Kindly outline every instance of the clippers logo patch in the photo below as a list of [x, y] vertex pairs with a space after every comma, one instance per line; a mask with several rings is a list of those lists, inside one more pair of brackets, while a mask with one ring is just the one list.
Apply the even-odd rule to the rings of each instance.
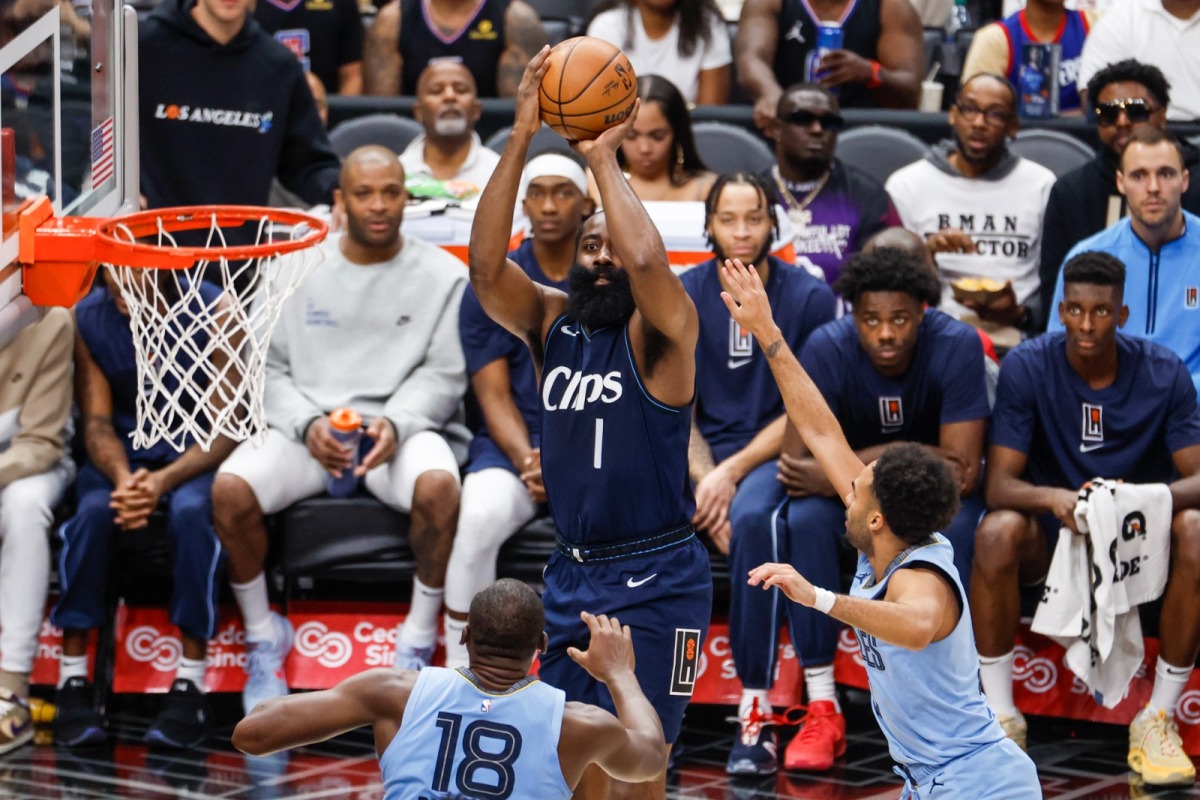
[[691, 697], [697, 680], [701, 643], [701, 631], [697, 629], [686, 629], [676, 628], [675, 633], [675, 643], [669, 695]]
[[729, 321], [729, 354], [730, 358], [734, 358], [751, 356], [753, 351], [753, 336], [743, 329], [732, 317]]
[[1187, 286], [1184, 291], [1185, 293], [1185, 308], [1190, 309], [1195, 309], [1200, 307], [1200, 287], [1192, 286]]
[[1102, 406], [1083, 403], [1082, 408], [1082, 439], [1086, 442], [1104, 442], [1104, 436], [1102, 418]]
[[904, 418], [902, 402], [902, 398], [898, 397], [879, 397], [879, 408], [881, 425], [885, 430], [893, 430], [904, 425]]

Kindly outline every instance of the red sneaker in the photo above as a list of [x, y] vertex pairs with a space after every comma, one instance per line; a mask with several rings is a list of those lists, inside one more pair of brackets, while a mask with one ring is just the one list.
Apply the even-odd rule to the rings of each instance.
[[826, 771], [833, 767], [835, 759], [843, 755], [846, 749], [845, 728], [845, 719], [832, 701], [817, 701], [808, 705], [807, 714], [800, 730], [787, 746], [784, 759], [784, 769], [789, 770]]

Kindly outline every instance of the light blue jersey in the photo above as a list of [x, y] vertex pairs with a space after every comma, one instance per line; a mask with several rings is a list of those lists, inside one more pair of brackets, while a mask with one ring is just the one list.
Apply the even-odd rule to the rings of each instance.
[[380, 758], [386, 800], [502, 800], [506, 798], [570, 798], [571, 791], [563, 777], [557, 751], [565, 701], [564, 693], [529, 676], [502, 693], [483, 689], [469, 669], [428, 668], [421, 670], [407, 704], [400, 730]]
[[941, 534], [933, 534], [929, 539], [902, 552], [889, 567], [882, 580], [875, 584], [871, 565], [861, 553], [850, 595], [870, 599], [882, 599], [886, 594], [889, 578], [899, 569], [918, 567], [941, 572], [954, 588], [962, 613], [956, 626], [946, 638], [913, 652], [856, 630], [870, 685], [873, 712], [887, 739], [892, 758], [907, 771], [924, 772], [1003, 740], [1004, 735], [979, 686], [979, 662], [969, 609], [953, 560], [953, 548]]

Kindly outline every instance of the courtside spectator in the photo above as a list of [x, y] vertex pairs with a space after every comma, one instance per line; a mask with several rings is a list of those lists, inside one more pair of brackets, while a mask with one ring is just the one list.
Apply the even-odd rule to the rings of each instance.
[[[204, 740], [210, 724], [204, 691], [207, 644], [215, 632], [223, 555], [212, 525], [211, 490], [215, 470], [236, 445], [232, 440], [220, 436], [207, 451], [186, 435], [182, 454], [167, 440], [145, 449], [133, 449], [131, 434], [137, 426], [137, 402], [141, 389], [128, 308], [113, 269], [104, 269], [104, 283], [76, 306], [76, 400], [82, 416], [87, 457], [76, 478], [76, 513], [58, 531], [63, 544], [59, 556], [60, 597], [52, 615], [53, 624], [63, 629], [54, 730], [55, 743], [69, 747], [95, 745], [108, 739], [100, 713], [95, 708], [87, 654], [88, 634], [109, 623], [108, 581], [115, 539], [125, 531], [147, 528], [151, 514], [163, 504], [172, 555], [171, 623], [179, 627], [181, 644], [173, 682], [159, 714], [144, 737], [147, 744], [177, 748], [192, 748]], [[217, 287], [202, 283], [195, 303], [203, 303], [207, 314], [224, 301]], [[186, 317], [202, 311], [184, 306], [178, 311]]]
[[[1115, 224], [1129, 213], [1125, 196], [1117, 190], [1116, 176], [1120, 155], [1134, 132], [1148, 126], [1166, 130], [1170, 85], [1159, 68], [1130, 59], [1106, 66], [1094, 75], [1088, 85], [1089, 105], [1094, 109], [1097, 135], [1103, 147], [1093, 160], [1059, 177], [1051, 191], [1045, 213], [1040, 263], [1042, 303], [1053, 318], [1053, 294], [1059, 272], [1067, 254], [1075, 244]], [[1180, 144], [1190, 179], [1181, 199], [1182, 209], [1200, 215], [1200, 153], [1195, 146], [1181, 140]]]
[[637, 75], [658, 75], [668, 80], [677, 87], [688, 104], [723, 105], [729, 101], [732, 57], [726, 24], [714, 0], [604, 0], [597, 5], [587, 28], [587, 35], [606, 40], [624, 51]]
[[1099, 15], [1094, 11], [1083, 11], [1065, 8], [1063, 0], [1029, 0], [1023, 9], [1003, 19], [986, 25], [974, 34], [962, 71], [962, 81], [981, 73], [1003, 74], [1014, 85], [1018, 83], [1018, 72], [1022, 62], [1023, 47], [1033, 44], [1054, 44], [1060, 46], [1059, 77], [1059, 114], [1075, 114], [1083, 112], [1077, 80], [1085, 37]]
[[869, 175], [835, 158], [838, 132], [845, 126], [837, 99], [829, 90], [819, 84], [808, 83], [790, 86], [780, 98], [776, 114], [767, 127], [768, 134], [775, 142], [777, 165], [772, 168], [770, 178], [776, 192], [775, 201], [785, 208], [791, 225], [796, 256], [807, 267], [819, 268], [831, 285], [838, 276], [842, 263], [861, 247], [866, 240], [884, 228], [901, 225], [900, 219], [882, 184]]
[[267, 205], [273, 177], [310, 205], [330, 202], [340, 166], [319, 119], [301, 65], [294, 55], [268, 35], [248, 13], [250, 0], [163, 0], [139, 26], [139, 105], [141, 190], [150, 208], [203, 204]]
[[1194, 781], [1195, 769], [1183, 751], [1173, 713], [1200, 650], [1200, 606], [1195, 602], [1200, 564], [1200, 419], [1195, 388], [1181, 360], [1163, 346], [1118, 332], [1128, 313], [1124, 303], [1125, 267], [1111, 255], [1090, 251], [1072, 257], [1064, 267], [1065, 297], [1056, 309], [1064, 329], [1024, 343], [1008, 354], [1002, 365], [987, 462], [986, 493], [990, 512], [979, 525], [970, 595], [984, 691], [1006, 734], [1024, 748], [1027, 726], [1012, 697], [1014, 646], [1020, 613], [1020, 587], [1045, 580], [1057, 537], [1079, 534], [1075, 513], [1080, 489], [1094, 476], [1140, 483], [1169, 483], [1173, 506], [1169, 573], [1159, 621], [1160, 647], [1151, 698], [1129, 727], [1129, 764], [1149, 784]]
[[56, 508], [75, 472], [66, 450], [72, 395], [74, 326], [69, 311], [53, 308], [42, 320], [24, 329], [0, 351], [0, 373], [6, 377], [0, 388], [0, 420], [6, 420], [0, 435], [0, 755], [32, 740], [34, 730], [29, 705], [29, 686], [50, 576], [50, 532]]
[[[816, 82], [838, 91], [841, 107], [917, 108], [923, 72], [923, 50], [921, 21], [911, 4], [902, 0], [838, 0], [823, 9], [824, 19], [814, 19], [812, 6], [801, 0], [745, 0], [734, 47], [739, 81], [754, 101], [755, 123], [764, 131], [774, 115], [784, 87], [803, 82]], [[824, 21], [841, 24], [843, 45], [816, 61], [818, 28]]]
[[462, 63], [474, 77], [481, 97], [513, 97], [519, 85], [526, 63], [548, 40], [538, 13], [522, 0], [483, 0], [473, 3], [464, 3], [453, 0], [391, 0], [379, 10], [368, 32], [364, 49], [364, 88], [366, 94], [393, 96], [418, 94], [421, 73], [428, 65], [442, 59]]
[[[1183, 210], [1181, 199], [1190, 179], [1179, 143], [1158, 128], [1146, 127], [1134, 133], [1123, 151], [1117, 174], [1117, 186], [1128, 202], [1129, 217], [1074, 246], [1066, 258], [1091, 250], [1112, 254], [1126, 266], [1125, 284], [1128, 312], [1125, 333], [1142, 337], [1167, 347], [1182, 359], [1196, 383], [1200, 386], [1200, 299], [1195, 266], [1200, 257], [1200, 217]], [[1055, 306], [1064, 299], [1061, 275], [1053, 293]], [[1065, 321], [1052, 319], [1049, 331], [1062, 331]]]
[[[484, 421], [472, 440], [463, 485], [457, 532], [447, 569], [444, 624], [447, 668], [467, 665], [467, 647], [460, 639], [474, 595], [494, 580], [500, 546], [537, 514], [538, 506], [546, 502], [540, 459], [539, 391], [532, 359], [527, 344], [498, 325], [483, 310], [472, 287], [466, 287], [459, 315], [459, 330], [468, 375]], [[584, 218], [590, 214], [594, 205], [587, 195], [584, 169], [572, 159], [554, 152], [531, 158], [522, 175], [520, 193], [523, 211], [530, 221], [530, 236], [507, 256], [537, 283], [567, 291], [568, 275], [575, 260], [575, 237]]]
[[362, 95], [363, 24], [356, 0], [326, 0], [301, 2], [281, 0], [257, 0], [253, 10], [254, 17], [263, 28], [298, 57], [305, 71], [316, 75], [327, 92], [345, 95]]
[[[895, 172], [885, 184], [905, 227], [925, 237], [935, 255], [943, 281], [942, 309], [957, 317], [981, 324], [994, 336], [1003, 335], [998, 344], [1015, 345], [1021, 331], [1033, 330], [1040, 307], [1038, 262], [1043, 213], [1055, 175], [1048, 169], [1013, 153], [1007, 147], [1019, 127], [1014, 89], [1003, 77], [983, 74], [965, 83], [948, 115], [954, 139], [940, 143], [928, 157]], [[1004, 287], [983, 300], [970, 299], [961, 304], [954, 300], [950, 283], [960, 278], [991, 278]]]
[[[325, 258], [284, 304], [270, 344], [264, 401], [269, 428], [263, 444], [243, 443], [223, 466], [213, 486], [216, 529], [228, 553], [230, 581], [246, 626], [248, 679], [242, 697], [247, 713], [260, 701], [288, 692], [281, 665], [292, 644], [292, 626], [269, 608], [263, 564], [268, 544], [263, 517], [325, 490], [327, 479], [351, 470], [366, 491], [388, 505], [411, 515], [409, 538], [417, 563], [410, 610], [396, 643], [396, 666], [415, 669], [430, 663], [440, 616], [445, 572], [459, 509], [459, 463], [465, 456], [468, 433], [460, 421], [466, 378], [457, 329], [458, 309], [467, 274], [461, 262], [440, 249], [399, 231], [406, 199], [403, 169], [393, 152], [372, 145], [354, 150], [345, 162], [336, 201], [346, 218], [345, 233], [324, 244]], [[366, 424], [357, 453], [333, 437], [329, 414], [344, 407], [358, 413]]]

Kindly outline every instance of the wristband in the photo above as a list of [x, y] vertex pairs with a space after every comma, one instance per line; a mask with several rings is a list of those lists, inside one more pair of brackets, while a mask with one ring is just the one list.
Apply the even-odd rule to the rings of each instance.
[[869, 80], [865, 83], [866, 88], [873, 90], [882, 86], [883, 82], [880, 75], [882, 67], [878, 61], [870, 60], [871, 70], [871, 74]]
[[813, 606], [814, 609], [828, 615], [832, 610], [835, 604], [836, 596], [834, 592], [818, 587], [814, 587], [815, 599]]

